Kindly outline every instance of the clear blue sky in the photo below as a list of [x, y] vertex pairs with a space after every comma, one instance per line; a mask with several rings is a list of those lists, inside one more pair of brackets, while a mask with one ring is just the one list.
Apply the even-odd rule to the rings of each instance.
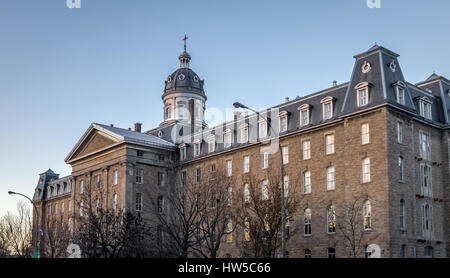
[[182, 49], [182, 38], [185, 33], [189, 36], [188, 49], [192, 57], [191, 66], [205, 81], [205, 88], [208, 98], [207, 107], [228, 108], [237, 100], [257, 108], [272, 106], [281, 103], [285, 97], [302, 96], [331, 86], [333, 79], [343, 83], [349, 80], [353, 65], [353, 56], [368, 49], [376, 42], [400, 54], [400, 62], [407, 80], [414, 83], [423, 80], [434, 72], [450, 78], [449, 23], [450, 0], [381, 0], [381, 9], [368, 9], [366, 0], [266, 1], [199, 0], [191, 1], [105, 0], [82, 0], [82, 9], [67, 9], [65, 0], [0, 0], [0, 215], [8, 209], [14, 209], [19, 197], [9, 197], [6, 192], [12, 189], [32, 196], [39, 174], [50, 168], [62, 175], [70, 175], [70, 167], [64, 163], [64, 158], [93, 121], [127, 128], [137, 121], [143, 122], [145, 130], [156, 126], [162, 121], [162, 105], [161, 96], [165, 78], [179, 66], [177, 58]]

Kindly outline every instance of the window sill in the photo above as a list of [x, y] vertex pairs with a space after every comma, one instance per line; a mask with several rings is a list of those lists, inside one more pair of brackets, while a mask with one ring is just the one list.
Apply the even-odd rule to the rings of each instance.
[[303, 237], [308, 238], [314, 236], [311, 234], [307, 234], [305, 235], [304, 233]]

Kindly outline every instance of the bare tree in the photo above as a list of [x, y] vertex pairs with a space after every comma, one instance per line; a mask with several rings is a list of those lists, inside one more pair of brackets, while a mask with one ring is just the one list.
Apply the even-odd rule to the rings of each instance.
[[[239, 243], [239, 247], [243, 253], [251, 254], [254, 257], [258, 258], [262, 257], [267, 258], [274, 258], [280, 250], [281, 242], [282, 219], [281, 218], [281, 174], [274, 169], [268, 169], [266, 177], [249, 176], [244, 179], [244, 185], [240, 192], [241, 198], [236, 198], [240, 201], [235, 208], [235, 213], [238, 218], [238, 223], [244, 232], [244, 239]], [[295, 191], [295, 186], [288, 186], [285, 183], [285, 207], [288, 212], [286, 219], [286, 223], [293, 222], [293, 216], [296, 213], [299, 201]], [[289, 182], [291, 185], [296, 184], [297, 177], [291, 176]]]
[[3, 217], [1, 221], [1, 237], [6, 245], [6, 250], [9, 250], [14, 256], [21, 257], [31, 257], [33, 247], [32, 240], [32, 226], [31, 213], [29, 207], [28, 208], [24, 202], [19, 202], [17, 205], [17, 210], [16, 214], [9, 212], [5, 215]]
[[[368, 198], [360, 197], [354, 197], [347, 201], [341, 208], [342, 213], [337, 217], [341, 220], [336, 223], [338, 231], [344, 238], [346, 247], [349, 251], [349, 256], [355, 258], [361, 257], [363, 255], [365, 246], [368, 244], [368, 236], [372, 226], [372, 220], [370, 202], [365, 202]], [[380, 234], [373, 234], [372, 232], [371, 237], [372, 240], [376, 238]]]
[[193, 249], [197, 251], [203, 256], [209, 258], [216, 258], [221, 245], [225, 238], [231, 236], [235, 228], [236, 218], [232, 210], [233, 194], [233, 188], [234, 178], [227, 176], [224, 166], [219, 168], [222, 169], [215, 172], [213, 177], [206, 178], [201, 184], [201, 190], [197, 201], [207, 204], [199, 212], [199, 220], [197, 233], [198, 245], [194, 245]]
[[[104, 203], [106, 199], [102, 189], [95, 189], [95, 193], [88, 185], [81, 199], [78, 203], [79, 212], [76, 217], [78, 226], [77, 231], [74, 237], [79, 243], [84, 256], [91, 257], [113, 258], [124, 257], [134, 257], [149, 256], [145, 249], [152, 237], [151, 230], [143, 220], [140, 214], [133, 214], [122, 209], [116, 209]], [[139, 250], [134, 250], [135, 246], [139, 246]]]
[[44, 235], [44, 241], [43, 256], [51, 258], [57, 258], [66, 257], [67, 253], [67, 248], [71, 239], [71, 234], [69, 228], [67, 224], [62, 217], [51, 217], [45, 221], [43, 229]]

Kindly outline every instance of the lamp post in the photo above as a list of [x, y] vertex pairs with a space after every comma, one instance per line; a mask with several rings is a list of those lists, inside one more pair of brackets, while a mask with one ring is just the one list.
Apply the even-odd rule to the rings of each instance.
[[[282, 257], [286, 259], [286, 218], [285, 199], [285, 195], [284, 172], [284, 165], [282, 149], [280, 141], [278, 137], [278, 145], [281, 161], [280, 160], [281, 168], [281, 208], [282, 232], [281, 236], [282, 244]], [[241, 108], [249, 110], [255, 113], [266, 122], [269, 127], [274, 135], [276, 134], [270, 122], [257, 111], [242, 104], [238, 102], [236, 102], [232, 104], [236, 108]]]
[[35, 247], [35, 251], [38, 255], [39, 253], [39, 225], [38, 210], [33, 201], [27, 196], [23, 194], [11, 191], [8, 191], [8, 194], [11, 195], [19, 195], [24, 197], [30, 201], [33, 206], [35, 210], [36, 216], [36, 222]]

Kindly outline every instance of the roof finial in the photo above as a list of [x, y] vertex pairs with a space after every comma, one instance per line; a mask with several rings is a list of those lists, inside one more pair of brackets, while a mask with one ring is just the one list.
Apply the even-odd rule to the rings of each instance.
[[187, 38], [186, 33], [183, 39], [184, 41], [184, 50], [186, 53], [186, 44], [188, 37]]

